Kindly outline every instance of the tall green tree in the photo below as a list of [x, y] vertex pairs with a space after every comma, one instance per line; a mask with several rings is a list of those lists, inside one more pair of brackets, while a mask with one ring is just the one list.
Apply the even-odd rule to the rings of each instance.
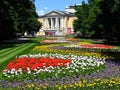
[[[110, 40], [115, 40], [119, 41], [120, 40], [119, 36], [120, 32], [119, 29], [120, 31], [120, 0], [88, 0], [88, 3], [86, 4], [82, 3], [82, 5], [76, 8], [76, 15], [78, 19], [75, 21], [74, 22], [74, 26], [75, 30], [80, 30], [83, 34], [84, 32], [86, 37], [87, 36], [91, 35], [95, 37], [96, 38], [104, 38]], [[88, 8], [83, 8], [86, 7]]]
[[18, 26], [19, 32], [23, 34], [23, 33], [27, 31], [28, 32], [30, 33], [34, 31], [38, 31], [41, 26], [42, 25], [38, 22], [37, 18], [38, 20], [38, 16], [36, 12], [35, 13], [35, 9], [34, 0], [20, 0], [18, 3], [18, 0], [13, 0], [14, 3], [17, 3], [13, 5], [15, 6], [13, 7], [16, 7], [15, 10], [18, 14], [18, 18], [19, 24]]
[[95, 33], [92, 33], [92, 37], [93, 36], [96, 38], [101, 38], [102, 37], [103, 29], [103, 25], [101, 23], [101, 18], [102, 12], [99, 6], [102, 0], [88, 0], [89, 10], [89, 15], [87, 19], [88, 23], [89, 23], [89, 27], [88, 31], [92, 31]]
[[120, 31], [120, 1], [118, 0], [103, 0], [100, 5], [100, 8], [102, 12], [101, 19], [102, 19], [102, 23], [104, 27], [104, 37], [109, 40], [118, 40], [116, 41], [120, 40], [119, 37], [120, 39], [119, 35], [120, 33], [119, 29]]
[[83, 0], [82, 5], [78, 6], [75, 6], [75, 8], [77, 12], [75, 14], [77, 18], [77, 20], [75, 20], [73, 24], [75, 32], [80, 31], [83, 35], [84, 36], [88, 35], [87, 34], [87, 32], [85, 32], [89, 29], [86, 29], [90, 27], [85, 23], [87, 23], [86, 18], [88, 17], [89, 13], [88, 14], [89, 8], [88, 4], [86, 4]]
[[38, 16], [35, 10], [34, 0], [1, 0], [0, 3], [0, 38], [1, 40], [8, 39], [15, 37], [16, 33], [24, 33], [26, 31], [30, 33], [34, 31], [38, 31], [41, 26], [41, 25], [38, 21]]
[[[97, 5], [95, 5], [95, 3], [91, 1], [92, 2], [87, 3], [86, 4], [83, 0], [82, 5], [78, 6], [75, 7], [77, 8], [75, 8], [77, 12], [75, 13], [77, 14], [75, 14], [78, 19], [74, 21], [73, 25], [75, 30], [76, 31], [80, 31], [83, 35], [84, 37], [88, 37], [92, 35], [93, 33], [94, 35], [95, 30], [91, 27], [94, 23], [94, 22], [96, 19], [96, 17], [99, 12], [98, 8], [97, 10]], [[90, 3], [92, 4], [89, 4]]]
[[12, 38], [15, 36], [15, 32], [17, 29], [18, 22], [17, 17], [18, 15], [15, 11], [14, 7], [11, 5], [9, 0], [1, 0], [0, 3], [0, 40]]

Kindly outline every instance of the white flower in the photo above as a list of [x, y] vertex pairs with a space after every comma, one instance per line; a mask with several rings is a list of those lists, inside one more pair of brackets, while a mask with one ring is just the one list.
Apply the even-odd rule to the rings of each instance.
[[80, 70], [76, 69], [76, 73], [77, 72]]
[[28, 66], [27, 68], [28, 74], [32, 73], [31, 72], [30, 68]]
[[6, 77], [9, 75], [5, 74]]
[[38, 71], [35, 67], [34, 71]]
[[10, 76], [6, 76], [9, 78], [10, 78]]
[[17, 71], [15, 71], [15, 75], [19, 75]]
[[24, 74], [22, 72], [22, 68], [19, 68], [18, 71], [20, 74]]
[[3, 74], [6, 74], [7, 72], [6, 68], [4, 71], [3, 69]]
[[12, 69], [11, 70], [11, 74], [14, 74], [16, 70], [14, 68]]

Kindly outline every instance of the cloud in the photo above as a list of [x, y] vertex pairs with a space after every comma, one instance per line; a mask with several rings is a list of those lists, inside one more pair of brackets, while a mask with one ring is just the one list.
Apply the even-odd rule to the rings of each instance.
[[69, 8], [68, 4], [67, 6], [66, 4], [66, 8]]
[[41, 16], [45, 14], [45, 10], [40, 10], [36, 12], [39, 14], [37, 15]]
[[39, 16], [45, 15], [46, 12], [48, 8], [47, 7], [43, 7], [45, 8], [38, 11], [37, 12]]
[[49, 8], [45, 7], [44, 9], [47, 10]]

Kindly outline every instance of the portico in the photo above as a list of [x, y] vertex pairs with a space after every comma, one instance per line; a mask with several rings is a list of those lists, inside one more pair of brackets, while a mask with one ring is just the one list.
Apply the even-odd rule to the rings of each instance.
[[[63, 28], [63, 17], [46, 17], [45, 19], [44, 28], [45, 30], [43, 31], [48, 32], [53, 32], [53, 35], [56, 35], [61, 33]], [[58, 34], [58, 32], [59, 32], [59, 33]]]
[[43, 23], [41, 24], [43, 25], [39, 32], [37, 33], [40, 35], [55, 36], [60, 36], [68, 34], [68, 28], [72, 28], [73, 27], [69, 26], [69, 23], [70, 17], [68, 12], [58, 11], [53, 11], [45, 15], [40, 17], [38, 20]]

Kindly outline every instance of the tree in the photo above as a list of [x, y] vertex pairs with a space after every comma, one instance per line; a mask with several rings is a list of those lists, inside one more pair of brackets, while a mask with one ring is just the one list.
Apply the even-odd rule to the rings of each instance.
[[15, 36], [15, 32], [17, 29], [18, 22], [17, 19], [17, 13], [15, 11], [13, 6], [11, 4], [10, 6], [10, 1], [6, 0], [1, 0], [0, 3], [0, 42], [2, 39], [6, 39], [13, 38]]
[[102, 12], [100, 8], [99, 7], [100, 4], [102, 0], [88, 0], [89, 8], [89, 15], [87, 19], [89, 24], [89, 29], [87, 30], [92, 31], [93, 31], [92, 36], [95, 38], [101, 38], [102, 36], [103, 30], [103, 26], [101, 22], [101, 18]]
[[[103, 0], [103, 2], [101, 2], [100, 8], [102, 11], [102, 17], [103, 23], [102, 21], [104, 28], [104, 37], [109, 40], [115, 40], [119, 41], [120, 40], [119, 36], [120, 32], [119, 29], [120, 31], [120, 1], [118, 0], [109, 0], [111, 1], [107, 0]], [[108, 3], [109, 1], [109, 5]]]
[[38, 16], [35, 10], [34, 0], [1, 0], [0, 3], [0, 16], [1, 14], [0, 19], [0, 40], [8, 39], [13, 38], [14, 38], [17, 32], [22, 33], [24, 33], [26, 31], [30, 32], [34, 31], [38, 31], [41, 26], [41, 22], [40, 24], [37, 19], [38, 19]]
[[88, 0], [89, 10], [89, 14], [87, 20], [89, 24], [90, 27], [87, 29], [90, 31], [94, 31], [94, 33], [93, 37], [96, 38], [107, 38], [110, 34], [111, 36], [112, 32], [111, 34], [107, 32], [111, 32], [110, 28], [112, 28], [109, 26], [113, 26], [113, 20], [112, 13], [110, 12], [112, 7], [114, 3], [114, 0], [108, 1], [110, 0]]
[[41, 26], [41, 25], [38, 21], [37, 19], [38, 17], [37, 13], [35, 11], [34, 0], [20, 0], [22, 1], [18, 1], [20, 2], [13, 7], [17, 7], [16, 10], [19, 14], [18, 15], [19, 27], [18, 25], [19, 31], [20, 33], [24, 34], [25, 31], [26, 33], [26, 31], [30, 33], [34, 31], [34, 30], [37, 31], [38, 31]]
[[76, 8], [76, 16], [78, 19], [74, 21], [74, 26], [75, 30], [80, 30], [83, 34], [84, 32], [84, 36], [88, 36], [91, 35], [95, 38], [104, 38], [108, 40], [115, 40], [119, 41], [120, 40], [119, 36], [120, 32], [119, 29], [120, 31], [120, 0], [88, 0], [88, 3], [87, 4], [83, 2], [82, 5]]
[[77, 12], [75, 14], [77, 18], [77, 20], [75, 20], [73, 24], [75, 32], [79, 31], [84, 35], [82, 36], [86, 37], [87, 33], [86, 31], [88, 27], [87, 28], [87, 24], [84, 23], [87, 23], [86, 19], [88, 16], [88, 11], [89, 9], [88, 4], [86, 4], [83, 0], [82, 5], [78, 6], [75, 6], [75, 8]]

